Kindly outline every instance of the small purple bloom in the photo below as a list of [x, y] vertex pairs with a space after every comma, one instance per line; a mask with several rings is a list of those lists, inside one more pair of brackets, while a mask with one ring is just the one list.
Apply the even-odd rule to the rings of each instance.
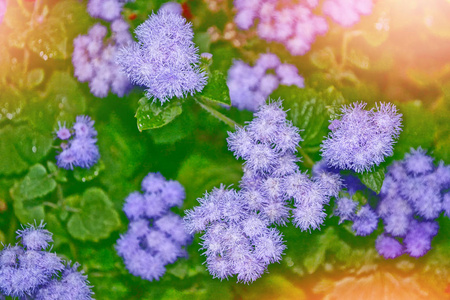
[[57, 137], [62, 140], [66, 140], [70, 138], [71, 137], [71, 133], [69, 129], [66, 128], [66, 123], [64, 122], [63, 126], [58, 120], [58, 127], [59, 127], [56, 133]]
[[401, 114], [398, 114], [395, 106], [390, 104], [383, 104], [377, 105], [376, 109], [365, 110], [366, 103], [354, 103], [351, 105], [342, 107], [339, 123], [335, 120], [332, 121], [332, 130], [322, 145], [322, 156], [329, 166], [341, 169], [350, 169], [360, 173], [371, 170], [373, 166], [377, 166], [384, 161], [385, 156], [389, 156], [393, 154], [393, 145], [401, 129]]
[[89, 116], [77, 116], [76, 121], [73, 126], [73, 130], [75, 133], [72, 138], [67, 144], [61, 144], [62, 152], [56, 156], [58, 166], [62, 168], [71, 170], [75, 167], [89, 168], [96, 164], [100, 156], [98, 147], [96, 144], [97, 131], [93, 128], [94, 122]]
[[403, 247], [401, 243], [399, 241], [394, 238], [384, 234], [381, 234], [377, 239], [375, 243], [375, 247], [380, 255], [387, 259], [392, 259], [397, 257], [403, 254]]
[[378, 217], [374, 211], [367, 205], [365, 205], [357, 212], [355, 217], [353, 218], [353, 222], [352, 229], [355, 231], [356, 235], [365, 236], [370, 234], [377, 228], [378, 222]]

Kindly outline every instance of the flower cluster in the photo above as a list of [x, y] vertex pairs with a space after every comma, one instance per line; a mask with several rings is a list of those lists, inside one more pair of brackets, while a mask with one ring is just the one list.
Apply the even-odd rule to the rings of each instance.
[[[312, 10], [316, 8], [319, 2], [318, 0], [286, 1], [258, 0], [253, 1], [243, 0], [235, 0], [234, 3], [237, 13], [234, 20], [236, 24], [240, 29], [249, 30], [258, 19], [257, 30], [258, 35], [263, 39], [283, 43], [292, 55], [303, 55], [309, 51], [313, 42], [315, 41], [316, 36], [325, 34], [328, 30], [328, 25], [324, 17], [313, 14]], [[366, 15], [371, 13], [372, 9], [372, 0], [327, 0], [323, 3], [322, 10], [323, 14], [330, 16], [336, 22], [344, 26], [351, 26], [355, 24], [359, 21], [360, 15]]]
[[300, 172], [296, 162], [299, 160], [295, 154], [298, 144], [301, 140], [298, 129], [286, 120], [286, 113], [281, 106], [281, 102], [273, 102], [267, 105], [261, 105], [253, 120], [246, 126], [229, 135], [228, 142], [229, 148], [236, 156], [245, 159], [244, 174], [240, 184], [240, 190], [217, 188], [199, 200], [200, 205], [187, 212], [185, 218], [186, 226], [191, 233], [204, 231], [202, 246], [207, 257], [206, 263], [211, 274], [215, 277], [223, 279], [236, 274], [238, 281], [251, 282], [260, 277], [270, 263], [279, 262], [285, 248], [281, 234], [277, 229], [268, 227], [274, 224], [285, 225], [290, 215], [289, 199], [294, 198], [294, 207], [292, 211], [294, 224], [302, 230], [318, 229], [325, 218], [323, 206], [329, 202], [330, 196], [337, 196], [341, 186], [341, 181], [338, 175], [326, 173], [312, 180], [305, 174]]
[[[246, 109], [252, 111], [257, 111], [258, 107], [263, 104], [269, 96], [280, 84], [289, 86], [294, 84], [300, 88], [304, 88], [304, 79], [299, 74], [295, 65], [287, 64], [281, 64], [280, 59], [274, 54], [270, 53], [266, 53], [260, 55], [253, 68], [242, 61], [236, 60], [228, 72], [227, 84], [229, 88], [231, 101], [232, 105], [240, 109]], [[267, 73], [271, 70], [275, 70], [275, 74]]]
[[427, 153], [419, 147], [417, 150], [412, 149], [410, 153], [406, 154], [404, 160], [395, 162], [389, 167], [381, 190], [379, 202], [375, 213], [368, 205], [364, 206], [355, 214], [358, 204], [355, 200], [343, 197], [337, 200], [334, 214], [340, 217], [340, 222], [350, 220], [354, 222], [353, 227], [357, 235], [367, 235], [371, 233], [377, 228], [378, 221], [381, 217], [384, 224], [384, 232], [377, 238], [375, 246], [378, 252], [386, 258], [394, 258], [406, 253], [414, 257], [422, 256], [431, 249], [431, 240], [437, 234], [439, 227], [435, 220], [443, 211], [445, 215], [450, 216], [450, 195], [447, 190], [450, 186], [450, 167], [445, 165], [441, 162], [436, 168], [433, 164], [433, 159], [425, 154]]
[[329, 165], [341, 169], [351, 169], [357, 172], [363, 172], [368, 170], [384, 161], [385, 156], [391, 156], [393, 153], [393, 146], [401, 131], [401, 116], [394, 105], [390, 103], [381, 103], [376, 105], [376, 109], [365, 110], [366, 103], [354, 103], [351, 105], [342, 107], [340, 118], [332, 121], [329, 126], [330, 132], [327, 138], [322, 145], [322, 157]]
[[[394, 258], [405, 252], [414, 257], [422, 256], [431, 248], [431, 241], [438, 231], [438, 225], [435, 219], [443, 212], [450, 217], [449, 193], [443, 194], [450, 186], [450, 167], [441, 162], [436, 168], [433, 163], [433, 158], [429, 156], [420, 147], [406, 154], [404, 159], [393, 163], [388, 169], [380, 194], [381, 200], [378, 207], [378, 214], [383, 220], [385, 232], [377, 241], [377, 251], [386, 258]], [[404, 238], [402, 246], [395, 238]], [[392, 245], [396, 245], [397, 251], [393, 251]]]
[[255, 20], [259, 19], [257, 30], [259, 36], [268, 41], [276, 41], [285, 44], [286, 48], [290, 51], [292, 55], [303, 55], [308, 52], [317, 35], [323, 35], [329, 30], [325, 18], [314, 15], [311, 9], [316, 6], [318, 1], [304, 1], [308, 3], [278, 3], [275, 1], [262, 0], [256, 1], [234, 0], [234, 4], [237, 10], [235, 18], [235, 23], [240, 29], [247, 30], [252, 27]]
[[22, 230], [17, 230], [17, 239], [21, 239], [22, 246], [18, 245], [13, 246], [9, 245], [3, 248], [0, 252], [0, 296], [18, 297], [24, 299], [29, 297], [33, 299], [40, 300], [75, 299], [85, 300], [92, 299], [91, 295], [93, 294], [86, 275], [81, 272], [77, 271], [79, 264], [75, 263], [72, 267], [70, 262], [66, 262], [53, 253], [46, 251], [49, 247], [52, 241], [52, 234], [48, 231], [44, 229], [45, 224], [41, 222], [40, 225], [30, 225]]
[[143, 194], [136, 192], [131, 193], [126, 199], [123, 209], [130, 221], [128, 231], [117, 240], [116, 250], [123, 259], [126, 266], [130, 273], [150, 281], [159, 279], [165, 272], [165, 265], [173, 263], [179, 258], [187, 256], [187, 252], [183, 249], [191, 242], [192, 235], [186, 234], [182, 218], [169, 210], [175, 206], [181, 207], [185, 194], [183, 186], [176, 181], [167, 181], [160, 173], [149, 173], [142, 182]]
[[97, 162], [100, 156], [98, 147], [96, 144], [97, 138], [96, 140], [97, 132], [93, 127], [94, 121], [88, 116], [77, 116], [74, 124], [72, 130], [66, 128], [65, 123], [62, 126], [59, 122], [59, 128], [56, 133], [57, 137], [61, 140], [66, 142], [61, 143], [62, 152], [57, 155], [57, 165], [62, 168], [67, 169], [73, 169], [73, 166], [85, 168], [89, 168]]
[[87, 7], [87, 10], [90, 15], [95, 18], [99, 18], [109, 22], [111, 22], [120, 18], [123, 7], [126, 2], [130, 2], [132, 0], [89, 0]]
[[373, 4], [371, 0], [326, 0], [323, 4], [322, 10], [324, 14], [330, 17], [337, 23], [343, 26], [349, 27], [354, 25], [360, 21], [360, 15], [369, 15], [372, 11]]
[[130, 90], [132, 86], [128, 79], [120, 70], [119, 66], [115, 63], [115, 59], [120, 47], [130, 44], [133, 40], [129, 31], [129, 26], [123, 19], [116, 19], [111, 24], [111, 29], [112, 33], [111, 37], [105, 40], [108, 31], [106, 27], [98, 23], [91, 27], [87, 35], [81, 35], [73, 40], [74, 48], [72, 59], [75, 77], [81, 82], [89, 82], [89, 87], [92, 94], [97, 97], [102, 98], [107, 96], [110, 89], [115, 94], [122, 97]]
[[133, 84], [146, 87], [146, 96], [150, 99], [158, 99], [162, 104], [173, 97], [184, 97], [188, 94], [193, 94], [202, 90], [206, 83], [206, 73], [199, 68], [199, 59], [198, 50], [193, 42], [193, 32], [190, 24], [179, 14], [164, 9], [149, 17], [149, 19], [135, 29], [135, 33], [139, 41], [121, 49], [117, 57], [117, 62]]

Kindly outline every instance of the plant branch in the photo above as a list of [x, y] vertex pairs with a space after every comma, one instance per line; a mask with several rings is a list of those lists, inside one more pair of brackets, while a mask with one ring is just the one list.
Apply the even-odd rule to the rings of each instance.
[[212, 115], [229, 126], [230, 127], [234, 129], [237, 127], [242, 127], [242, 126], [233, 120], [229, 118], [215, 109], [203, 103], [196, 98], [194, 98], [194, 99], [201, 107], [207, 111]]

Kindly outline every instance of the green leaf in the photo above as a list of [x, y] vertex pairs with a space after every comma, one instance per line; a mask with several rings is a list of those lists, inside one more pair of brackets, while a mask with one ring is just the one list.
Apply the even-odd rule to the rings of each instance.
[[289, 109], [288, 116], [292, 121], [294, 125], [301, 129], [305, 129], [300, 133], [304, 141], [299, 144], [306, 152], [318, 152], [320, 144], [328, 132], [329, 119], [331, 114], [335, 113], [338, 107], [345, 103], [345, 101], [341, 94], [335, 89], [331, 87], [321, 92], [318, 92], [312, 89], [302, 89], [292, 86], [288, 87], [282, 86], [272, 94], [273, 99], [280, 98], [284, 100], [283, 105], [284, 109]]
[[57, 247], [62, 244], [64, 243], [68, 243], [70, 241], [70, 237], [66, 230], [64, 228], [61, 222], [55, 214], [51, 213], [46, 213], [45, 216], [46, 229], [52, 232], [52, 237], [54, 242], [54, 246]]
[[12, 191], [13, 198], [18, 199], [27, 200], [31, 200], [36, 198], [40, 198], [50, 193], [56, 188], [56, 184], [55, 180], [48, 175], [45, 167], [40, 164], [35, 164], [37, 165], [32, 166], [26, 176], [16, 185], [14, 187]]
[[101, 171], [105, 169], [105, 167], [104, 163], [100, 160], [99, 162], [90, 168], [75, 168], [73, 172], [73, 175], [75, 179], [81, 182], [85, 182], [90, 181], [94, 179], [99, 175]]
[[24, 171], [28, 168], [28, 163], [21, 157], [16, 148], [14, 143], [16, 138], [15, 131], [14, 127], [8, 125], [1, 129], [0, 130], [0, 175], [9, 175], [16, 174], [20, 173]]
[[37, 68], [32, 70], [27, 73], [27, 86], [30, 90], [31, 89], [42, 83], [44, 79], [44, 70], [41, 68]]
[[424, 107], [420, 101], [412, 101], [407, 103], [398, 105], [399, 110], [403, 115], [403, 128], [398, 141], [394, 148], [394, 154], [393, 159], [399, 160], [403, 159], [405, 153], [409, 152], [411, 148], [416, 148], [420, 146], [424, 149], [429, 149], [432, 145], [435, 137], [436, 125], [433, 115]]
[[139, 106], [136, 113], [135, 117], [137, 118], [137, 124], [139, 131], [157, 128], [161, 127], [173, 121], [176, 117], [182, 113], [182, 107], [180, 101], [173, 100], [169, 101], [162, 105], [158, 102], [151, 102], [145, 98], [141, 98], [139, 101]]
[[47, 161], [47, 168], [49, 171], [49, 172], [57, 182], [61, 182], [64, 183], [68, 181], [67, 176], [67, 170], [66, 170], [62, 168], [58, 168], [56, 164], [55, 163], [51, 161]]
[[231, 101], [225, 75], [221, 72], [216, 70], [210, 74], [208, 79], [208, 83], [205, 87], [200, 94], [203, 97], [216, 102], [227, 105], [231, 105]]
[[18, 152], [25, 160], [31, 164], [37, 163], [44, 157], [48, 154], [52, 147], [53, 142], [52, 133], [42, 134], [38, 131], [30, 126], [21, 126], [15, 128], [15, 145]]
[[323, 264], [325, 260], [326, 249], [325, 247], [321, 247], [318, 249], [314, 249], [316, 250], [305, 258], [303, 263], [309, 274], [311, 274], [315, 272], [319, 267], [319, 266]]
[[172, 144], [181, 140], [187, 137], [191, 134], [194, 129], [194, 121], [192, 115], [189, 111], [188, 113], [183, 113], [172, 122], [163, 127], [150, 130], [149, 132], [153, 139], [156, 144]]
[[86, 103], [85, 98], [77, 82], [72, 75], [66, 72], [54, 71], [47, 85], [45, 93], [45, 97], [52, 105], [52, 106], [58, 113], [57, 119], [63, 121], [73, 122], [76, 116], [84, 113], [86, 109]]
[[188, 206], [192, 206], [197, 204], [196, 199], [203, 196], [206, 191], [210, 191], [214, 187], [218, 187], [222, 184], [227, 185], [238, 183], [242, 175], [242, 166], [237, 160], [227, 161], [224, 156], [220, 161], [213, 161], [201, 155], [194, 154], [184, 162], [179, 171], [177, 179], [186, 189], [187, 200], [185, 204]]
[[385, 168], [383, 167], [377, 167], [374, 171], [361, 173], [357, 173], [358, 177], [364, 185], [378, 194], [380, 192], [385, 176]]
[[206, 52], [210, 52], [210, 45], [211, 43], [210, 38], [210, 34], [206, 32], [199, 32], [194, 35], [193, 41], [198, 48], [200, 53]]
[[63, 21], [57, 17], [51, 17], [35, 28], [32, 33], [30, 33], [29, 49], [39, 55], [43, 60], [54, 59], [66, 59], [69, 57], [70, 53], [67, 48], [68, 44], [68, 39]]
[[79, 209], [82, 210], [78, 213], [74, 213], [70, 218], [67, 224], [67, 228], [69, 232], [74, 238], [85, 241], [87, 240], [94, 241], [107, 238], [110, 234], [120, 226], [120, 220], [117, 211], [113, 208], [113, 204], [105, 192], [99, 188], [90, 188], [84, 192], [83, 196], [82, 196]]
[[[2, 87], [2, 90], [0, 94], [0, 122], [10, 120], [16, 120], [21, 114], [26, 103], [25, 97], [18, 91], [8, 88]], [[0, 57], [0, 64], [2, 64], [2, 61]]]
[[84, 34], [92, 24], [92, 20], [87, 12], [86, 7], [82, 2], [75, 0], [67, 0], [58, 2], [54, 5], [49, 14], [50, 17], [58, 18], [63, 24], [66, 30], [68, 39], [71, 41], [76, 36], [80, 34]]
[[41, 220], [45, 220], [45, 211], [43, 205], [33, 205], [33, 204], [29, 202], [25, 203], [20, 198], [16, 198], [15, 200], [14, 198], [13, 208], [14, 206], [14, 212], [16, 216], [22, 224], [32, 223], [36, 220], [38, 222]]

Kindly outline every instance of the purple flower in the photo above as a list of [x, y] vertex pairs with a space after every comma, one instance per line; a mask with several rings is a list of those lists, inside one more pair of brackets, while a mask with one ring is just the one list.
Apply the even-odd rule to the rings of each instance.
[[421, 222], [413, 221], [404, 239], [405, 250], [410, 256], [414, 257], [418, 257], [422, 256], [431, 249], [431, 241], [433, 237], [437, 234], [439, 226], [436, 222]]
[[268, 41], [275, 41], [283, 43], [293, 55], [303, 55], [309, 50], [317, 35], [323, 34], [328, 30], [328, 26], [324, 18], [312, 14], [311, 9], [317, 5], [317, 0], [305, 1], [307, 3], [295, 3], [278, 6], [274, 1], [261, 0], [259, 1], [233, 1], [237, 11], [234, 21], [240, 29], [247, 30], [251, 28], [254, 22], [258, 19], [257, 32], [260, 37]]
[[93, 292], [91, 290], [92, 286], [88, 286], [89, 282], [87, 279], [87, 276], [83, 274], [83, 271], [76, 271], [80, 265], [75, 262], [71, 268], [69, 261], [65, 267], [60, 278], [54, 278], [48, 283], [38, 290], [36, 294], [34, 299], [39, 300], [47, 300], [70, 299], [74, 299], [87, 300], [92, 299]]
[[95, 18], [99, 18], [104, 20], [110, 22], [118, 18], [120, 18], [123, 5], [126, 1], [114, 0], [89, 0], [87, 7], [87, 10], [90, 15]]
[[450, 192], [448, 192], [443, 196], [443, 200], [442, 204], [444, 212], [445, 215], [450, 218]]
[[[240, 190], [228, 189], [222, 185], [198, 199], [199, 205], [186, 211], [184, 219], [187, 231], [191, 233], [203, 233], [201, 245], [205, 255], [207, 268], [213, 277], [223, 279], [236, 275], [238, 282], [250, 283], [262, 276], [269, 264], [280, 261], [285, 247], [282, 236], [278, 230], [268, 226], [275, 225], [285, 225], [289, 220], [291, 199], [293, 199], [293, 223], [303, 231], [320, 228], [326, 216], [324, 205], [328, 204], [330, 197], [338, 194], [341, 186], [340, 176], [333, 174], [325, 174], [313, 180], [305, 173], [301, 173], [296, 163], [299, 159], [295, 154], [301, 138], [298, 129], [286, 119], [287, 115], [281, 105], [281, 100], [260, 106], [254, 115], [254, 119], [245, 126], [230, 134], [227, 140], [229, 148], [236, 156], [244, 159], [244, 173], [239, 186]], [[276, 64], [274, 57], [266, 56], [262, 65]]]
[[410, 173], [411, 173], [415, 176], [425, 174], [430, 172], [434, 170], [433, 159], [432, 157], [426, 155], [426, 151], [424, 151], [420, 146], [416, 149], [411, 149], [410, 153], [405, 154], [404, 161], [405, 170]]
[[75, 167], [89, 168], [96, 164], [100, 156], [98, 147], [96, 144], [96, 139], [97, 131], [93, 128], [94, 122], [89, 116], [77, 116], [76, 121], [73, 126], [73, 130], [75, 133], [72, 139], [68, 141], [68, 144], [61, 144], [63, 151], [56, 157], [58, 166], [65, 169], [72, 169]]
[[356, 235], [365, 236], [371, 234], [377, 227], [378, 221], [378, 217], [374, 211], [367, 205], [365, 205], [357, 212], [355, 217], [353, 218], [353, 222], [352, 229], [355, 231]]
[[353, 105], [341, 107], [342, 114], [338, 124], [334, 121], [333, 129], [330, 133], [322, 145], [322, 156], [329, 166], [336, 167], [342, 169], [351, 169], [357, 172], [362, 172], [367, 171], [383, 162], [385, 156], [389, 156], [393, 154], [393, 145], [400, 132], [401, 122], [401, 115], [397, 113], [394, 105], [381, 104], [374, 109], [369, 110], [365, 110], [366, 103], [353, 103]]
[[375, 246], [379, 254], [383, 256], [384, 258], [388, 259], [392, 259], [397, 257], [403, 254], [403, 247], [401, 243], [399, 241], [392, 237], [383, 234], [378, 237], [375, 243]]
[[56, 132], [57, 137], [62, 140], [66, 140], [70, 138], [71, 137], [71, 133], [69, 129], [66, 128], [66, 123], [64, 122], [63, 126], [58, 120], [58, 127], [59, 127], [57, 131]]
[[333, 214], [341, 218], [340, 219], [339, 224], [346, 220], [352, 220], [355, 216], [356, 209], [358, 205], [358, 203], [349, 198], [344, 197], [336, 200], [336, 207]]
[[185, 19], [179, 15], [163, 10], [150, 16], [148, 20], [136, 28], [135, 33], [139, 41], [121, 49], [116, 61], [133, 84], [145, 86], [147, 99], [158, 99], [162, 104], [173, 97], [184, 97], [188, 94], [192, 95], [202, 90], [206, 83], [207, 77], [205, 72], [199, 68], [199, 61], [198, 50], [193, 42], [193, 32], [190, 23], [186, 23]]
[[17, 231], [17, 238], [20, 238], [23, 246], [26, 250], [44, 250], [48, 248], [49, 242], [53, 242], [52, 235], [49, 231], [44, 229], [45, 225], [42, 220], [40, 225], [29, 225], [29, 226]]
[[49, 248], [49, 244], [52, 242], [51, 233], [44, 229], [43, 221], [38, 225], [34, 225], [30, 224], [23, 229], [17, 231], [17, 239], [20, 239], [23, 247], [17, 245], [13, 247], [9, 245], [4, 248], [0, 253], [0, 295], [23, 298], [42, 299], [91, 299], [92, 292], [85, 275], [76, 271], [78, 264], [68, 270], [68, 264], [55, 254], [44, 250]]
[[[133, 40], [128, 30], [129, 26], [125, 21], [120, 18], [111, 23], [112, 36], [105, 41], [107, 32], [107, 28], [99, 23], [92, 26], [87, 35], [81, 35], [73, 40], [74, 48], [72, 57], [72, 61], [74, 68], [74, 74], [80, 82], [89, 82], [89, 87], [93, 95], [100, 98], [106, 97], [110, 89], [114, 93], [120, 97], [122, 97], [131, 89], [131, 85], [129, 81], [116, 64], [115, 59], [120, 47], [130, 44]], [[91, 0], [88, 6], [92, 3], [101, 2], [110, 3], [118, 3], [117, 0]]]
[[173, 213], [169, 209], [175, 206], [181, 206], [185, 197], [184, 188], [176, 181], [168, 181], [159, 173], [149, 173], [143, 180], [141, 184], [144, 195], [137, 192], [131, 193], [126, 199], [123, 209], [130, 221], [128, 231], [117, 240], [116, 249], [117, 253], [123, 258], [126, 266], [130, 273], [150, 281], [159, 279], [165, 274], [165, 265], [173, 263], [180, 257], [186, 257], [188, 253], [183, 249], [192, 241], [192, 236], [185, 230], [184, 223], [181, 217]]
[[[232, 105], [242, 110], [245, 109], [256, 112], [259, 107], [265, 103], [270, 94], [278, 88], [279, 84], [286, 85], [295, 85], [300, 88], [304, 88], [304, 79], [298, 74], [298, 70], [294, 65], [286, 64], [282, 64], [277, 56], [271, 53], [265, 53], [260, 55], [254, 67], [246, 64], [242, 61], [235, 60], [228, 72], [227, 84], [229, 88]], [[266, 73], [272, 69], [277, 74]]]
[[182, 15], [182, 5], [176, 2], [167, 2], [163, 4], [162, 4], [159, 10], [159, 11], [163, 11], [163, 10], [167, 12], [172, 13], [179, 15]]

